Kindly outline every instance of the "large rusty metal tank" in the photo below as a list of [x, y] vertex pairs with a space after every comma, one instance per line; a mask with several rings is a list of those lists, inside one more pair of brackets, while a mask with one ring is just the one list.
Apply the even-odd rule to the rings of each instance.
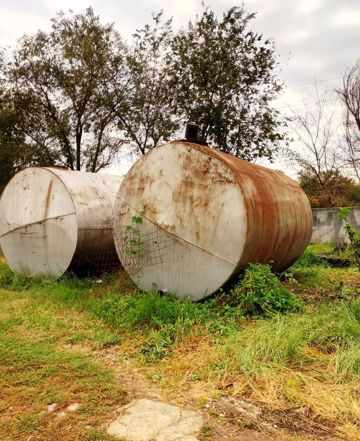
[[11, 179], [3, 192], [0, 202], [0, 244], [7, 262], [13, 271], [35, 276], [45, 275], [59, 278], [68, 269], [81, 273], [91, 274], [110, 269], [119, 263], [114, 244], [112, 232], [112, 211], [116, 193], [123, 178], [110, 175], [77, 172], [55, 167], [33, 167], [20, 172]]
[[298, 184], [282, 173], [252, 164], [204, 146], [183, 141], [175, 141], [155, 149], [136, 162], [124, 179], [117, 194], [114, 210], [114, 227], [115, 243], [121, 262], [135, 283], [141, 288], [147, 290], [155, 289], [173, 293], [180, 298], [187, 297], [197, 301], [215, 292], [250, 263], [270, 263], [276, 271], [283, 270], [292, 264], [303, 252], [311, 237], [312, 225], [312, 213], [308, 199]]

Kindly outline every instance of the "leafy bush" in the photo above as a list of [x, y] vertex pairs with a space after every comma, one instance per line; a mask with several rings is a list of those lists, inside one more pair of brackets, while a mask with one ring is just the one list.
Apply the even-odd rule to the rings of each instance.
[[271, 270], [270, 265], [256, 264], [251, 264], [245, 272], [244, 276], [239, 285], [234, 288], [230, 291], [231, 302], [243, 309], [245, 313], [252, 316], [267, 315], [278, 312], [294, 312], [302, 309], [302, 302], [293, 294], [289, 290], [282, 286], [279, 280]]

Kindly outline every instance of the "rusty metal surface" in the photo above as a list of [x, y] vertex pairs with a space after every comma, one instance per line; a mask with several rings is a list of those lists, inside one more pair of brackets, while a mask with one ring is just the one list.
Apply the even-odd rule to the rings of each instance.
[[246, 245], [239, 266], [241, 270], [248, 262], [267, 263], [271, 262], [274, 269], [279, 271], [287, 268], [301, 255], [310, 241], [312, 232], [312, 210], [307, 196], [297, 183], [282, 172], [272, 170], [262, 166], [256, 165], [224, 153], [198, 145], [192, 144], [192, 147], [223, 161], [230, 167], [236, 177], [244, 197], [246, 206], [248, 226], [246, 238]]
[[15, 271], [26, 273], [33, 276], [44, 275], [59, 277], [67, 270], [72, 270], [91, 273], [109, 269], [119, 264], [112, 237], [112, 209], [115, 196], [122, 178], [112, 176], [75, 172], [59, 168], [43, 168], [33, 167], [18, 173], [9, 183], [2, 195], [0, 203], [0, 243], [9, 266]]
[[144, 289], [156, 289], [172, 292], [181, 297], [189, 296], [194, 300], [198, 300], [214, 292], [250, 262], [271, 263], [276, 270], [283, 270], [302, 254], [311, 237], [312, 217], [310, 206], [306, 196], [297, 184], [282, 173], [249, 163], [201, 145], [178, 141], [160, 147], [147, 154], [134, 165], [125, 178], [118, 193], [114, 211], [114, 227], [115, 241], [120, 260], [138, 286]]

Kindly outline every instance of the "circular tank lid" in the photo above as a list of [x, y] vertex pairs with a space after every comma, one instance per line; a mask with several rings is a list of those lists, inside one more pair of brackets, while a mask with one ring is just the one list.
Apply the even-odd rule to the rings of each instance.
[[157, 148], [135, 163], [122, 183], [114, 206], [114, 230], [115, 242], [121, 262], [135, 283], [141, 288], [147, 290], [155, 289], [175, 294], [179, 297], [189, 297], [196, 301], [211, 294], [221, 287], [234, 273], [238, 265], [244, 247], [247, 227], [246, 211], [242, 193], [231, 169], [221, 160], [207, 154], [186, 142], [173, 142]]
[[31, 276], [44, 276], [59, 277], [68, 269], [76, 249], [78, 230], [75, 205], [66, 187], [55, 171], [45, 168], [30, 168], [16, 174], [7, 185], [2, 195], [0, 203], [0, 244], [7, 262], [13, 271], [27, 274]]

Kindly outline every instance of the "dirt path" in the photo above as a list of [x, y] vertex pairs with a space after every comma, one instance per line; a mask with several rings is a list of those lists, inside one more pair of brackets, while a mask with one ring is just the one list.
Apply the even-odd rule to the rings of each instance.
[[[92, 356], [116, 372], [116, 379], [126, 392], [129, 400], [142, 399], [151, 399], [199, 411], [203, 415], [204, 425], [199, 438], [202, 441], [263, 441], [280, 440], [289, 441], [342, 440], [346, 439], [341, 433], [337, 433], [334, 425], [329, 422], [319, 420], [310, 414], [309, 409], [299, 408], [290, 409], [287, 411], [272, 411], [261, 407], [257, 404], [244, 400], [232, 398], [225, 393], [216, 399], [210, 399], [199, 405], [199, 385], [189, 388], [185, 391], [174, 390], [164, 387], [146, 377], [146, 367], [137, 367], [135, 362], [130, 360], [124, 361], [120, 360], [122, 355], [117, 347], [111, 347], [103, 350], [92, 352]], [[109, 417], [109, 422], [118, 416], [118, 408]]]

